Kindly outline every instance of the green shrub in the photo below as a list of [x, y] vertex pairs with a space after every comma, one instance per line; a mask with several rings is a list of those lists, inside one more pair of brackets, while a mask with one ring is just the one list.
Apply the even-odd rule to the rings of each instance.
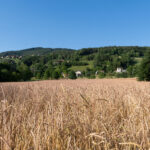
[[68, 75], [69, 79], [76, 79], [77, 78], [75, 72], [72, 70], [71, 70]]

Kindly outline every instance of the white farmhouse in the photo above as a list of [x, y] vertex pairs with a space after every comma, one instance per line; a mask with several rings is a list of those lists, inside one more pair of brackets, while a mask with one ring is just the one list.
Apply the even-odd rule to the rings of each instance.
[[122, 68], [117, 68], [116, 73], [121, 73], [122, 72]]
[[82, 75], [81, 71], [76, 71], [75, 73], [77, 78], [78, 77]]
[[121, 73], [126, 72], [126, 70], [122, 68], [117, 68], [116, 71], [116, 73]]

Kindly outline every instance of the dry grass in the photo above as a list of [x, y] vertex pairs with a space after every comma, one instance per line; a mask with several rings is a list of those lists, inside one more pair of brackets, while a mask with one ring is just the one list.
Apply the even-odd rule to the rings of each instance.
[[139, 150], [146, 150], [150, 149], [150, 83], [142, 82], [138, 82], [134, 79], [116, 79], [90, 80], [85, 79], [81, 80], [77, 80], [73, 81], [69, 80], [49, 81], [18, 83], [0, 83], [0, 150], [76, 150]]

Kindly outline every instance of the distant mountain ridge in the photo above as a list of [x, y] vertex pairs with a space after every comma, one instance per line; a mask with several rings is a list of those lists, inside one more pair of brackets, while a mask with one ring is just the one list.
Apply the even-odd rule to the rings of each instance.
[[33, 47], [35, 48], [30, 48], [21, 50], [13, 51], [8, 51], [0, 53], [0, 57], [11, 56], [24, 56], [33, 55], [35, 56], [46, 55], [52, 52], [68, 51], [70, 52], [71, 51], [75, 51], [74, 49], [60, 48], [49, 48], [37, 47]]
[[114, 49], [116, 49], [120, 51], [133, 51], [131, 50], [137, 51], [143, 53], [143, 51], [150, 50], [150, 47], [142, 46], [144, 47], [140, 46], [107, 46], [105, 47], [97, 47], [83, 48], [78, 50], [66, 48], [50, 48], [36, 47], [25, 49], [13, 51], [9, 51], [3, 52], [0, 53], [0, 57], [13, 56], [42, 56], [47, 55], [53, 53], [61, 54], [64, 53], [73, 53], [78, 51], [78, 54], [79, 52], [81, 56], [84, 55], [89, 55], [95, 53], [96, 53], [100, 50], [110, 51]]

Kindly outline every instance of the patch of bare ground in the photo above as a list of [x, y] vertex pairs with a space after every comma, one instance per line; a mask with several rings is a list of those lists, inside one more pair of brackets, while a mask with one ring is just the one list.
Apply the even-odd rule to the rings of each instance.
[[150, 149], [150, 82], [138, 82], [134, 79], [104, 79], [100, 80], [96, 79], [90, 80], [84, 79], [82, 80], [69, 80], [47, 81], [30, 82], [6, 83], [0, 83], [0, 150], [142, 150], [146, 150]]

